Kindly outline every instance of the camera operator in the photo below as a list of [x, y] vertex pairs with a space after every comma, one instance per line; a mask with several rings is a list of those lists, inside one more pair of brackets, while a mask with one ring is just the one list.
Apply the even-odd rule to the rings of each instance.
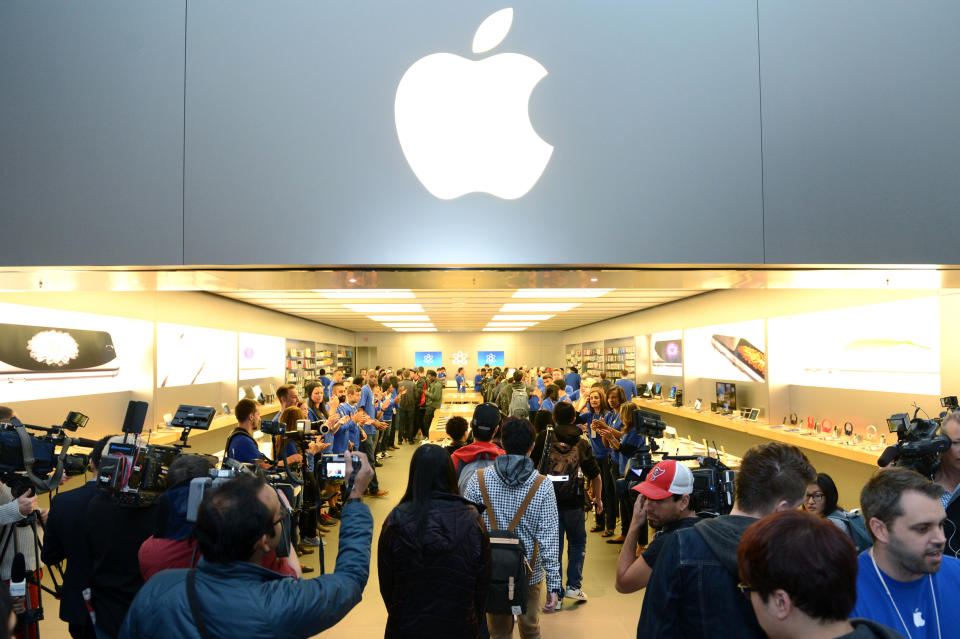
[[952, 411], [943, 418], [940, 433], [949, 438], [951, 446], [941, 454], [940, 465], [932, 479], [946, 491], [941, 499], [942, 504], [947, 512], [948, 519], [952, 525], [947, 533], [951, 533], [947, 553], [960, 558], [960, 534], [955, 533], [960, 530], [960, 412]]
[[960, 609], [955, 602], [956, 593], [960, 590], [960, 560], [944, 554], [945, 539], [945, 513], [941, 502], [942, 488], [915, 471], [904, 468], [895, 467], [878, 470], [862, 490], [860, 502], [874, 543], [871, 549], [860, 554], [855, 615], [885, 624], [911, 638], [956, 636], [960, 625]]
[[[281, 541], [281, 524], [286, 515], [275, 490], [257, 478], [239, 477], [212, 490], [201, 503], [195, 529], [203, 557], [195, 570], [170, 570], [156, 574], [136, 596], [119, 637], [126, 639], [189, 639], [252, 637], [310, 637], [332, 627], [359, 602], [369, 573], [373, 521], [368, 507], [360, 501], [373, 472], [363, 454], [355, 456], [360, 465], [341, 522], [339, 552], [334, 573], [307, 580], [289, 579], [256, 565]], [[346, 456], [346, 476], [353, 476], [353, 456]]]
[[44, 542], [41, 554], [41, 561], [48, 566], [67, 560], [60, 596], [60, 619], [67, 622], [70, 635], [75, 639], [93, 639], [96, 635], [82, 592], [87, 587], [93, 568], [84, 536], [75, 533], [76, 522], [82, 521], [90, 501], [98, 494], [96, 478], [103, 450], [111, 435], [99, 439], [90, 456], [89, 468], [93, 476], [81, 487], [58, 494], [52, 499], [49, 516], [44, 528]]
[[[642, 496], [636, 500], [629, 529], [619, 558], [615, 585], [618, 592], [625, 593], [635, 592], [646, 587], [658, 556], [670, 534], [678, 530], [694, 526], [700, 519], [691, 508], [691, 497], [694, 486], [694, 477], [691, 470], [675, 460], [663, 460], [649, 470], [646, 480], [631, 488]], [[635, 554], [641, 532], [648, 524], [658, 531], [650, 545], [638, 558]]]
[[637, 637], [705, 637], [716, 635], [716, 628], [722, 628], [725, 639], [758, 639], [764, 637], [751, 606], [738, 592], [737, 546], [743, 533], [754, 521], [774, 512], [796, 509], [802, 503], [807, 485], [816, 480], [816, 473], [804, 454], [797, 447], [777, 442], [752, 447], [744, 456], [736, 478], [735, 501], [731, 514], [698, 522], [694, 527], [678, 530], [668, 536], [658, 556], [644, 596]]
[[257, 403], [249, 399], [240, 399], [234, 409], [234, 414], [238, 422], [237, 426], [228, 437], [225, 446], [225, 457], [241, 463], [249, 463], [258, 465], [262, 469], [272, 468], [272, 464], [261, 452], [253, 435], [260, 427], [261, 420]]

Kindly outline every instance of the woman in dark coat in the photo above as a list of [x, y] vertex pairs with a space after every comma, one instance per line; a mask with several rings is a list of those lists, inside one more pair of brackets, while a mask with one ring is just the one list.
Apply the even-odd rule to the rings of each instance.
[[399, 504], [388, 516], [381, 530], [378, 549], [379, 585], [388, 613], [385, 637], [389, 639], [410, 638], [424, 639], [433, 638], [470, 639], [479, 637], [489, 584], [490, 560], [489, 536], [477, 506], [460, 497], [455, 472], [449, 455], [441, 446], [426, 444], [418, 448], [412, 457], [407, 489]]

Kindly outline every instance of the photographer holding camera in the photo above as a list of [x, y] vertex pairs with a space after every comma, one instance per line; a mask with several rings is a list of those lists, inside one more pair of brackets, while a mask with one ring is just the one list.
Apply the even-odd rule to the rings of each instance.
[[280, 543], [282, 521], [288, 516], [274, 489], [258, 478], [240, 477], [229, 481], [207, 494], [200, 506], [195, 532], [203, 557], [195, 570], [170, 570], [157, 574], [143, 587], [131, 606], [119, 637], [127, 639], [192, 639], [250, 637], [309, 637], [332, 627], [359, 602], [368, 577], [373, 523], [369, 509], [360, 499], [373, 474], [364, 455], [346, 455], [346, 476], [354, 479], [348, 501], [343, 508], [336, 572], [307, 580], [290, 579], [256, 565]]
[[949, 536], [946, 552], [955, 557], [960, 557], [960, 530], [960, 412], [953, 410], [943, 418], [940, 433], [950, 439], [950, 447], [941, 454], [939, 467], [934, 475], [933, 480], [946, 491], [940, 501], [946, 510], [948, 519], [952, 525]]

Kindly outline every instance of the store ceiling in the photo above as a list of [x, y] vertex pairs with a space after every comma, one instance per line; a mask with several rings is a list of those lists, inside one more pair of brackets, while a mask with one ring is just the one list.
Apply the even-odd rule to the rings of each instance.
[[[415, 329], [424, 329], [430, 325], [440, 332], [481, 332], [492, 322], [499, 325], [492, 328], [506, 328], [530, 331], [556, 331], [565, 330], [688, 297], [702, 291], [659, 289], [613, 289], [595, 297], [579, 295], [566, 289], [557, 289], [555, 295], [548, 289], [537, 289], [533, 297], [514, 297], [519, 289], [476, 290], [472, 289], [407, 289], [400, 293], [395, 291], [369, 297], [361, 290], [355, 293], [343, 291], [344, 297], [330, 298], [313, 291], [291, 290], [224, 292], [218, 294], [259, 306], [306, 318], [344, 329], [361, 332], [391, 332], [412, 320], [416, 323]], [[401, 305], [398, 310], [390, 308], [368, 310], [362, 305]], [[546, 310], [541, 310], [538, 305], [552, 305]], [[584, 295], [594, 295], [603, 289], [591, 291]], [[561, 310], [566, 305], [576, 305], [568, 310]], [[524, 305], [517, 308], [505, 305]], [[390, 298], [390, 294], [404, 296]]]

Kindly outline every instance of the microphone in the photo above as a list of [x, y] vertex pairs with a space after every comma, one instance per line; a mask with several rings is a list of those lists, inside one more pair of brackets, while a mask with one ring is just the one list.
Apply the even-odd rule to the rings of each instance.
[[13, 560], [11, 572], [10, 587], [10, 596], [13, 601], [13, 608], [19, 614], [25, 611], [26, 591], [26, 572], [25, 559], [23, 553], [16, 553]]
[[886, 467], [895, 460], [899, 451], [896, 445], [892, 445], [887, 447], [879, 457], [878, 462], [878, 467]]

